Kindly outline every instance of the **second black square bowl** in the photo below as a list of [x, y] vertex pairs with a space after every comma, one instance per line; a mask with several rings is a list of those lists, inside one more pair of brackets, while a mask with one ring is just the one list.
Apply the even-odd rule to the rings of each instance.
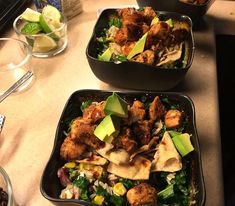
[[98, 44], [97, 39], [98, 35], [103, 29], [108, 27], [109, 17], [117, 14], [117, 9], [104, 9], [100, 15], [96, 23], [91, 37], [86, 50], [86, 54], [88, 62], [92, 71], [98, 79], [106, 83], [117, 87], [124, 88], [139, 90], [160, 91], [164, 91], [169, 90], [176, 86], [180, 81], [182, 81], [190, 68], [193, 60], [195, 47], [194, 46], [194, 40], [192, 30], [192, 22], [189, 17], [175, 12], [157, 11], [158, 15], [159, 15], [165, 18], [170, 18], [174, 21], [185, 22], [189, 26], [190, 30], [187, 40], [187, 54], [186, 63], [183, 68], [171, 69], [162, 68], [161, 66], [158, 67], [142, 63], [130, 61], [117, 62], [111, 61], [102, 61], [98, 59], [98, 50], [97, 52]]
[[[57, 176], [58, 169], [64, 165], [65, 161], [62, 160], [60, 156], [60, 148], [66, 136], [65, 131], [68, 131], [69, 125], [68, 123], [72, 121], [75, 117], [81, 116], [81, 112], [80, 107], [82, 103], [91, 100], [99, 102], [104, 100], [113, 93], [109, 91], [95, 90], [78, 90], [70, 96], [66, 104], [59, 120], [55, 137], [54, 144], [51, 155], [46, 166], [41, 179], [40, 189], [43, 196], [57, 206], [76, 206], [80, 205], [91, 206], [96, 206], [93, 203], [81, 200], [71, 199], [60, 199], [59, 197], [62, 189], [63, 189]], [[194, 206], [203, 206], [205, 202], [205, 191], [204, 180], [202, 171], [201, 158], [198, 135], [197, 134], [195, 119], [195, 111], [193, 102], [189, 97], [180, 93], [166, 92], [151, 92], [134, 91], [130, 92], [115, 92], [129, 103], [144, 98], [150, 101], [152, 101], [155, 96], [159, 96], [161, 98], [167, 98], [171, 102], [178, 104], [188, 117], [187, 132], [191, 134], [191, 140], [194, 147], [194, 150], [189, 157], [190, 165], [190, 189], [191, 187], [190, 193], [194, 194], [192, 199], [195, 203]]]
[[211, 6], [215, 0], [206, 0], [205, 3], [199, 4], [192, 3], [188, 3], [184, 1], [176, 0], [166, 1], [168, 0], [136, 0], [137, 3], [139, 7], [151, 6], [152, 8], [160, 10], [167, 11], [175, 12], [183, 14], [189, 16], [192, 20], [194, 24], [200, 24], [200, 22], [205, 14], [206, 14], [208, 10]]

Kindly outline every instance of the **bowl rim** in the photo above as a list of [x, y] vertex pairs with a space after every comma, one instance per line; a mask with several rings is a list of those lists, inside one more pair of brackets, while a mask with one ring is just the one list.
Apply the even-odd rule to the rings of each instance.
[[82, 90], [77, 90], [72, 93], [67, 100], [63, 109], [57, 125], [54, 141], [53, 147], [47, 163], [42, 174], [40, 184], [40, 191], [41, 193], [46, 199], [55, 203], [72, 203], [83, 204], [89, 206], [94, 206], [96, 205], [91, 202], [83, 201], [84, 200], [70, 199], [64, 199], [54, 198], [48, 195], [45, 191], [43, 187], [43, 180], [45, 176], [46, 171], [49, 165], [49, 163], [52, 159], [56, 149], [57, 144], [59, 137], [60, 125], [67, 109], [73, 97], [82, 93], [87, 93], [91, 92], [96, 93], [103, 93], [112, 94], [113, 92], [117, 92], [118, 94], [129, 95], [136, 95], [145, 94], [174, 97], [178, 97], [184, 99], [182, 102], [188, 102], [190, 105], [191, 110], [192, 108], [192, 127], [195, 138], [194, 139], [195, 146], [198, 150], [196, 151], [198, 158], [197, 164], [198, 168], [199, 179], [201, 182], [201, 194], [202, 194], [199, 205], [202, 206], [205, 204], [206, 194], [206, 192], [203, 172], [202, 165], [201, 152], [196, 123], [195, 106], [190, 96], [181, 92], [164, 91], [160, 91], [130, 90], [125, 91], [121, 90], [115, 90], [111, 91], [111, 90], [89, 89], [80, 89]]
[[[86, 49], [86, 56], [94, 61], [101, 62], [105, 64], [121, 64], [140, 65], [144, 65], [147, 67], [144, 69], [148, 68], [150, 69], [165, 70], [161, 67], [157, 67], [152, 65], [148, 65], [143, 63], [130, 61], [125, 61], [121, 62], [121, 61], [116, 62], [112, 61], [103, 61], [90, 55], [89, 50], [94, 37], [96, 34], [96, 27], [97, 27], [100, 20], [103, 16], [105, 12], [113, 12], [117, 10], [119, 8], [113, 8], [109, 7], [102, 10], [98, 17], [94, 26], [88, 43]], [[171, 68], [166, 70], [188, 70], [191, 66], [192, 65], [195, 53], [195, 42], [193, 32], [193, 22], [191, 18], [187, 15], [175, 12], [169, 11], [157, 11], [158, 13], [163, 14], [170, 15], [174, 15], [180, 18], [186, 19], [186, 21], [188, 21], [190, 25], [190, 37], [192, 40], [192, 47], [190, 48], [191, 52], [190, 60], [184, 68], [179, 68], [175, 69]], [[125, 8], [131, 8], [129, 7], [122, 7]]]

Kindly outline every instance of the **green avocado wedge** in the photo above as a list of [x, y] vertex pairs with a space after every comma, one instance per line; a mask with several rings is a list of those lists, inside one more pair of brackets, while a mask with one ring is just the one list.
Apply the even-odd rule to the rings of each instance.
[[120, 118], [116, 116], [112, 115], [107, 115], [100, 123], [96, 128], [94, 132], [94, 135], [100, 139], [101, 141], [105, 141], [106, 142], [111, 143], [112, 139], [118, 135], [119, 134], [120, 126]]
[[138, 54], [144, 51], [144, 49], [148, 33], [147, 31], [136, 43], [135, 45], [129, 54], [128, 53], [127, 59], [129, 60], [137, 54]]
[[126, 118], [128, 115], [128, 106], [127, 102], [120, 97], [117, 93], [113, 92], [113, 94], [106, 99], [105, 107], [104, 108], [104, 112], [106, 115], [110, 115], [111, 114], [115, 115], [119, 117]]

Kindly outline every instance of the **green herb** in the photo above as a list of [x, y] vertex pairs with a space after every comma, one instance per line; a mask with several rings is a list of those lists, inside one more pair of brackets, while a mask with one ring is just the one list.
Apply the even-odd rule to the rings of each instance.
[[141, 97], [141, 101], [143, 104], [145, 109], [149, 109], [149, 108], [151, 104], [152, 103], [148, 100], [147, 95], [146, 97], [145, 95]]
[[88, 195], [89, 181], [86, 177], [80, 176], [75, 180], [74, 179], [73, 184], [80, 189], [80, 198], [83, 200], [87, 200], [89, 199]]
[[80, 176], [75, 180], [74, 179], [73, 184], [81, 189], [85, 189], [88, 188], [89, 182], [89, 180], [85, 177]]
[[144, 8], [142, 7], [140, 8], [138, 8], [137, 11], [142, 12], [144, 11]]
[[92, 102], [92, 100], [88, 100], [88, 101], [82, 103], [82, 105], [80, 107], [81, 111], [83, 112], [86, 108], [90, 106]]
[[83, 200], [89, 200], [88, 194], [88, 190], [86, 189], [81, 189], [80, 194], [80, 198]]
[[25, 24], [23, 28], [21, 30], [22, 33], [31, 35], [39, 33], [41, 30], [42, 32], [42, 28], [40, 24], [36, 22], [32, 22]]
[[174, 185], [172, 184], [170, 185], [169, 185], [163, 190], [158, 193], [158, 197], [164, 200], [174, 196]]
[[97, 187], [96, 194], [99, 195], [100, 195], [107, 199], [109, 196], [109, 194], [106, 189], [105, 189], [101, 186], [100, 185]]
[[120, 179], [119, 181], [124, 185], [126, 189], [130, 189], [135, 186], [136, 186], [136, 185], [135, 181], [133, 181], [129, 179]]
[[73, 169], [69, 169], [69, 179], [73, 181], [73, 180], [77, 179], [77, 178], [79, 174], [78, 170]]
[[171, 102], [167, 97], [164, 98], [163, 99], [162, 97], [161, 102], [165, 104], [163, 105], [165, 105], [167, 109], [179, 109], [180, 108], [179, 104], [175, 102]]
[[109, 27], [114, 26], [120, 28], [121, 28], [122, 24], [121, 20], [119, 18], [115, 17], [111, 17], [108, 23], [109, 25]]
[[116, 55], [113, 57], [113, 61], [121, 61], [122, 62], [127, 61], [127, 60], [126, 56], [122, 55]]
[[116, 206], [123, 206], [125, 202], [123, 197], [115, 195], [112, 195], [110, 198], [110, 202], [114, 204]]

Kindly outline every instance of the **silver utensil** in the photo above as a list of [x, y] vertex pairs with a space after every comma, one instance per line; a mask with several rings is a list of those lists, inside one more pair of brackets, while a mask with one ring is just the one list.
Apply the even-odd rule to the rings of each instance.
[[6, 117], [0, 114], [0, 135], [4, 124], [5, 118]]
[[33, 74], [33, 72], [31, 71], [29, 71], [26, 73], [15, 83], [6, 91], [0, 96], [0, 103], [13, 92], [20, 86], [30, 78]]

